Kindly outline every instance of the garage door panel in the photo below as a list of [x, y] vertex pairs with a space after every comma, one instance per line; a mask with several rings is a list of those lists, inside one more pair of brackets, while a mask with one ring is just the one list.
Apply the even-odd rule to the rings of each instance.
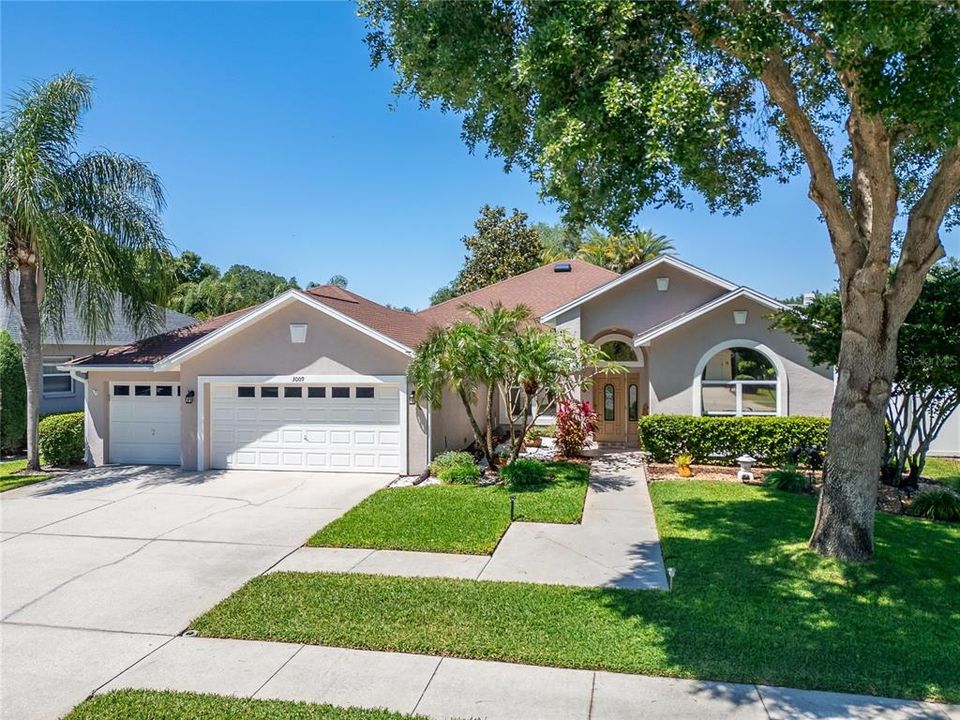
[[120, 394], [121, 389], [129, 393], [132, 383], [112, 383], [109, 403], [109, 439], [108, 460], [114, 463], [143, 464], [180, 464], [180, 401], [177, 384], [159, 383], [167, 393], [173, 388], [172, 395], [157, 395], [157, 383], [137, 383], [136, 387], [149, 389], [145, 394]]
[[256, 390], [253, 397], [239, 397], [236, 385], [219, 385], [213, 393], [212, 463], [215, 467], [302, 470], [401, 472], [400, 392], [397, 387], [375, 387], [374, 398], [359, 398], [351, 385], [349, 398], [333, 398], [329, 387], [325, 397], [310, 397], [304, 389], [298, 398], [294, 392], [288, 397], [282, 386], [277, 389], [277, 397], [262, 397], [261, 389]]

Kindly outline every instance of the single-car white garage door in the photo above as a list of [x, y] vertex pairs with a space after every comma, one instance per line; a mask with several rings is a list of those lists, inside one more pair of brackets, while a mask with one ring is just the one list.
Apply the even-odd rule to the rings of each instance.
[[400, 390], [398, 385], [320, 384], [287, 385], [267, 384], [215, 384], [211, 386], [211, 463], [214, 468], [330, 471], [345, 472], [401, 472], [402, 446], [403, 441], [400, 414]]
[[177, 465], [181, 464], [180, 409], [180, 385], [173, 383], [154, 382], [134, 383], [113, 382], [110, 389], [109, 432], [109, 461], [113, 463], [136, 464], [164, 464]]

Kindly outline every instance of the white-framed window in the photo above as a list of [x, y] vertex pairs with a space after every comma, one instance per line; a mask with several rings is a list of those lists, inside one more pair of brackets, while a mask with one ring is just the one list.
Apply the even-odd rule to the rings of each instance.
[[42, 391], [43, 397], [71, 397], [75, 395], [75, 389], [74, 380], [69, 372], [58, 370], [57, 366], [72, 360], [73, 356], [45, 356], [42, 361]]
[[642, 352], [633, 346], [632, 338], [617, 332], [607, 332], [592, 342], [595, 345], [605, 352], [609, 360], [628, 367], [645, 367], [644, 358]]
[[780, 409], [780, 387], [778, 371], [771, 359], [757, 348], [737, 345], [721, 349], [710, 356], [702, 368], [700, 379], [700, 402], [702, 414], [735, 416], [754, 415], [777, 416]]

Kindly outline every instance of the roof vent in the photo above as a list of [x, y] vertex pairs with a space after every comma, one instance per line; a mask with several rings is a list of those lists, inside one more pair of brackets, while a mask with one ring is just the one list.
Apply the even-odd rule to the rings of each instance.
[[572, 265], [568, 262], [564, 262], [560, 263], [556, 263], [554, 266], [554, 272], [559, 273], [572, 271]]

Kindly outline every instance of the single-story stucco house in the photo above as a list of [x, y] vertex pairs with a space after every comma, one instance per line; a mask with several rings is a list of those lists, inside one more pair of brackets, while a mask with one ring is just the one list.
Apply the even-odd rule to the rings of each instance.
[[414, 349], [434, 325], [445, 325], [465, 315], [461, 305], [527, 304], [542, 323], [604, 347], [629, 373], [597, 376], [591, 392], [601, 420], [597, 441], [635, 444], [637, 418], [645, 413], [828, 416], [834, 388], [833, 369], [811, 365], [804, 348], [783, 332], [770, 328], [769, 315], [782, 306], [775, 300], [667, 255], [620, 275], [577, 259], [553, 263], [416, 313], [400, 312], [333, 285], [286, 292], [263, 304], [72, 361], [63, 366], [86, 387], [86, 430], [89, 461], [96, 465], [108, 463], [180, 464], [185, 469], [231, 468], [416, 474], [440, 451], [466, 447], [473, 439], [464, 412], [452, 393], [439, 410], [416, 405], [407, 382], [407, 368]]
[[[41, 349], [43, 361], [40, 409], [41, 415], [82, 410], [84, 406], [84, 385], [76, 381], [63, 366], [67, 362], [115, 347], [126, 346], [137, 340], [137, 335], [123, 317], [119, 296], [114, 302], [112, 313], [114, 320], [110, 332], [92, 342], [72, 307], [66, 308], [61, 335], [56, 338], [52, 332], [44, 331]], [[16, 300], [18, 276], [14, 274], [11, 279], [14, 299], [13, 304], [0, 292], [0, 329], [8, 332], [15, 344], [20, 345], [20, 331]], [[166, 309], [162, 330], [167, 331], [196, 323], [196, 318]]]

